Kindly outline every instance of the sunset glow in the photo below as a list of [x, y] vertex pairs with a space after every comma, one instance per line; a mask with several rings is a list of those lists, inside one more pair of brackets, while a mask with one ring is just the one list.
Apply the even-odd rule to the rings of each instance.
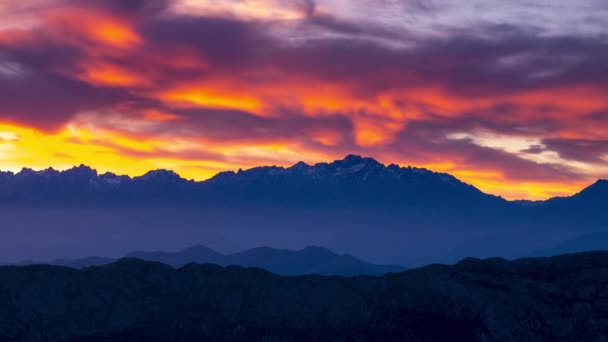
[[[0, 170], [19, 171], [22, 167], [63, 169], [82, 164], [119, 174], [138, 175], [157, 168], [172, 169], [187, 178], [205, 180], [220, 171], [264, 165], [290, 165], [302, 160], [309, 163], [334, 160], [351, 153], [374, 157], [382, 162], [423, 167], [452, 174], [484, 191], [513, 199], [539, 199], [575, 193], [598, 178], [608, 177], [608, 69], [608, 30], [591, 19], [608, 15], [608, 8], [588, 10], [583, 6], [564, 15], [555, 5], [543, 5], [544, 20], [527, 27], [517, 17], [483, 5], [483, 13], [471, 20], [471, 6], [448, 0], [423, 8], [404, 2], [318, 0], [314, 1], [197, 1], [169, 0], [135, 1], [132, 6], [117, 0], [87, 1], [48, 0], [31, 2], [30, 6], [0, 3], [0, 110]], [[538, 6], [521, 4], [521, 12], [532, 17]], [[554, 23], [568, 22], [573, 31], [562, 32]]]

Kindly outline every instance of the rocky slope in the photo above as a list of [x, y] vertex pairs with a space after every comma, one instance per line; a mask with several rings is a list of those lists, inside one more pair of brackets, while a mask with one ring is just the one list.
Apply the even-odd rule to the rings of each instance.
[[358, 277], [350, 278], [314, 276], [282, 277], [257, 269], [191, 264], [177, 270], [163, 264], [125, 259], [109, 265], [78, 270], [54, 266], [0, 267], [0, 325], [0, 341], [179, 341], [202, 340], [248, 341], [254, 340], [277, 341], [347, 340], [418, 341], [605, 341], [608, 337], [608, 253], [597, 252], [536, 259], [524, 259], [511, 262], [500, 259], [467, 259], [453, 266], [435, 265], [380, 277]]

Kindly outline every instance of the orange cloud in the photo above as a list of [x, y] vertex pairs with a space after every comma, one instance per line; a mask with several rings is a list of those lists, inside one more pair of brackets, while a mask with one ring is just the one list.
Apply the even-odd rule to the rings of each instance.
[[83, 66], [84, 71], [79, 78], [90, 83], [95, 85], [116, 86], [128, 87], [131, 86], [135, 87], [148, 85], [151, 83], [141, 75], [132, 72], [126, 69], [110, 65], [97, 65], [93, 64]]
[[[397, 28], [363, 22], [346, 22], [342, 16], [327, 12], [333, 6], [306, 7], [306, 2], [285, 3], [272, 0], [228, 1], [219, 5], [212, 1], [174, 1], [160, 9], [142, 1], [132, 6], [103, 0], [42, 7], [26, 25], [12, 25], [0, 30], [0, 121], [0, 168], [16, 169], [24, 166], [65, 168], [82, 162], [103, 170], [136, 175], [154, 168], [172, 168], [189, 178], [204, 179], [218, 171], [266, 164], [287, 165], [302, 159], [308, 162], [325, 161], [353, 153], [375, 156], [387, 163], [399, 161], [453, 174], [487, 192], [508, 197], [537, 199], [573, 193], [597, 177], [608, 175], [604, 145], [608, 108], [607, 81], [597, 66], [602, 65], [608, 50], [595, 40], [583, 36], [573, 49], [546, 37], [518, 33], [481, 40], [476, 35], [453, 36], [447, 31], [441, 39], [423, 35], [406, 42]], [[539, 58], [547, 59], [556, 71], [544, 74]], [[545, 51], [552, 51], [558, 56], [553, 60]]]
[[161, 98], [166, 101], [173, 102], [178, 104], [183, 103], [188, 103], [203, 107], [220, 108], [245, 110], [253, 112], [257, 112], [261, 106], [260, 102], [256, 99], [238, 94], [224, 93], [223, 94], [214, 90], [210, 90], [199, 88], [187, 90], [182, 91], [168, 92], [161, 95]]
[[142, 43], [142, 39], [132, 26], [129, 24], [128, 20], [110, 14], [92, 10], [75, 8], [58, 8], [49, 11], [44, 15], [46, 23], [45, 27], [51, 31], [47, 33], [53, 35], [57, 40], [79, 45], [78, 38], [84, 38], [106, 46], [106, 47], [124, 49], [133, 47]]
[[123, 48], [137, 44], [141, 42], [141, 40], [137, 34], [128, 26], [120, 23], [106, 20], [102, 20], [91, 25], [91, 33], [101, 41], [114, 46]]

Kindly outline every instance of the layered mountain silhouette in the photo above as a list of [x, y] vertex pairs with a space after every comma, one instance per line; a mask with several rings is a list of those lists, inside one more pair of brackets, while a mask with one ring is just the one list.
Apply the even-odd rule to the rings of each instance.
[[[312, 165], [301, 162], [289, 167], [266, 166], [245, 170], [223, 172], [208, 180], [200, 182], [184, 179], [172, 171], [156, 170], [139, 177], [130, 177], [98, 172], [84, 165], [66, 171], [25, 169], [18, 173], [0, 172], [0, 211], [6, 231], [0, 241], [0, 260], [71, 258], [89, 255], [122, 255], [133, 250], [175, 250], [191, 245], [191, 241], [205, 241], [201, 234], [216, 233], [242, 247], [267, 246], [286, 249], [300, 249], [310, 245], [322, 245], [378, 263], [416, 265], [432, 262], [452, 262], [467, 256], [487, 257], [496, 256], [512, 258], [525, 256], [581, 235], [608, 229], [608, 181], [600, 180], [574, 196], [536, 202], [508, 200], [482, 192], [450, 175], [419, 168], [384, 165], [371, 158], [350, 155], [340, 160]], [[26, 248], [36, 255], [24, 255]]]
[[[339, 255], [325, 248], [313, 246], [297, 251], [284, 250], [267, 247], [255, 248], [232, 254], [222, 254], [202, 245], [198, 245], [176, 252], [131, 252], [125, 257], [160, 262], [178, 268], [191, 263], [204, 264], [208, 263], [224, 266], [232, 265], [261, 268], [280, 275], [302, 275], [309, 274], [350, 276], [361, 275], [379, 275], [391, 272], [399, 272], [406, 269], [396, 265], [380, 265], [367, 263], [349, 255]], [[61, 259], [53, 261], [49, 264], [76, 268], [82, 268], [107, 264], [116, 261], [116, 259], [97, 257], [90, 257], [79, 259]], [[27, 261], [20, 264], [35, 264], [35, 261]]]
[[5, 341], [345, 341], [602, 341], [608, 339], [608, 252], [511, 261], [500, 259], [466, 259], [452, 266], [436, 265], [378, 277], [354, 277], [350, 278], [317, 276], [281, 277], [260, 269], [191, 264], [178, 269], [159, 263], [124, 258], [112, 264], [80, 270], [55, 266], [0, 267], [0, 340]]
[[38, 171], [25, 168], [18, 173], [0, 172], [0, 197], [6, 204], [31, 203], [38, 201], [74, 201], [81, 204], [91, 201], [111, 203], [129, 201], [166, 201], [200, 203], [216, 205], [225, 203], [254, 205], [279, 204], [286, 206], [360, 206], [404, 209], [409, 206], [448, 209], [476, 206], [493, 207], [560, 208], [570, 206], [594, 210], [608, 197], [608, 180], [601, 180], [571, 197], [562, 197], [539, 202], [519, 201], [510, 202], [496, 196], [486, 194], [448, 174], [433, 172], [423, 168], [403, 167], [393, 164], [386, 166], [371, 158], [350, 155], [341, 160], [311, 165], [301, 162], [289, 167], [266, 166], [243, 170], [222, 172], [207, 180], [198, 182], [184, 179], [174, 172], [167, 170], [155, 170], [138, 177], [121, 176], [110, 173], [100, 174], [95, 170], [83, 165], [64, 171], [49, 169]]
[[54, 200], [82, 204], [89, 202], [110, 204], [127, 201], [144, 202], [163, 201], [176, 202], [203, 203], [208, 205], [227, 204], [236, 205], [240, 204], [255, 205], [280, 204], [286, 206], [301, 206], [308, 207], [329, 206], [402, 207], [403, 203], [411, 206], [430, 205], [434, 207], [448, 204], [456, 206], [466, 200], [483, 206], [505, 202], [497, 197], [484, 194], [472, 186], [464, 183], [450, 175], [412, 167], [400, 167], [393, 164], [386, 166], [371, 158], [350, 155], [341, 160], [310, 165], [301, 162], [287, 168], [273, 166], [253, 168], [236, 172], [222, 172], [208, 180], [199, 182], [184, 179], [172, 171], [156, 170], [139, 177], [120, 176], [110, 173], [98, 174], [96, 170], [83, 165], [64, 171], [50, 169], [39, 171], [24, 168], [20, 173], [0, 172], [0, 199], [12, 204]]

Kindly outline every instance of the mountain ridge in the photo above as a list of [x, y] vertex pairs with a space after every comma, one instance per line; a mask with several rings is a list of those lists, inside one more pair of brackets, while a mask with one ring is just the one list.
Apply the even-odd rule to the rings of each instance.
[[[50, 178], [70, 176], [76, 179], [88, 179], [92, 181], [105, 181], [109, 183], [154, 181], [160, 181], [187, 184], [221, 183], [227, 179], [233, 179], [238, 176], [250, 178], [254, 176], [263, 177], [277, 175], [310, 175], [314, 179], [321, 179], [331, 177], [338, 177], [348, 175], [359, 174], [360, 180], [364, 180], [372, 172], [384, 172], [383, 176], [389, 176], [396, 177], [405, 171], [409, 171], [415, 174], [440, 176], [446, 184], [457, 184], [466, 185], [477, 190], [474, 186], [463, 182], [449, 174], [436, 172], [423, 168], [419, 168], [410, 166], [404, 167], [393, 164], [386, 166], [372, 158], [353, 155], [348, 155], [343, 159], [334, 161], [330, 163], [322, 162], [311, 165], [301, 162], [288, 167], [274, 166], [259, 166], [244, 170], [232, 171], [222, 171], [206, 180], [198, 181], [184, 178], [172, 170], [163, 169], [151, 170], [140, 176], [117, 175], [111, 172], [99, 174], [97, 170], [83, 164], [61, 171], [50, 168], [38, 171], [28, 168], [23, 168], [20, 172], [14, 173], [10, 171], [0, 171], [0, 180], [5, 181], [9, 178], [13, 178], [18, 181], [23, 181], [36, 176], [39, 181]], [[361, 172], [367, 170], [367, 174]]]
[[9, 171], [0, 171], [0, 184], [7, 186], [14, 186], [18, 187], [27, 185], [27, 181], [34, 182], [39, 186], [49, 185], [53, 181], [68, 180], [71, 186], [89, 187], [85, 190], [94, 190], [103, 191], [103, 186], [108, 191], [121, 185], [134, 184], [153, 183], [157, 185], [183, 187], [187, 185], [195, 188], [191, 190], [204, 191], [203, 185], [225, 185], [231, 182], [243, 183], [252, 181], [272, 183], [270, 178], [295, 176], [308, 177], [313, 181], [322, 181], [330, 179], [347, 179], [355, 183], [362, 183], [373, 177], [380, 177], [386, 180], [401, 180], [406, 176], [431, 177], [453, 187], [462, 187], [478, 193], [500, 199], [512, 203], [524, 202], [541, 203], [578, 196], [597, 188], [604, 190], [608, 189], [608, 180], [600, 179], [572, 196], [556, 197], [538, 201], [518, 200], [506, 200], [499, 196], [483, 192], [474, 186], [462, 181], [448, 173], [436, 172], [428, 169], [411, 166], [401, 166], [394, 164], [385, 165], [370, 157], [363, 157], [351, 154], [342, 159], [335, 160], [331, 162], [321, 162], [311, 165], [301, 161], [291, 166], [286, 167], [278, 166], [260, 166], [238, 171], [222, 171], [207, 179], [199, 181], [182, 177], [174, 171], [166, 169], [151, 170], [140, 176], [117, 175], [111, 172], [100, 173], [95, 169], [83, 164], [61, 171], [56, 170], [52, 167], [38, 171], [26, 167], [16, 173]]
[[63, 171], [48, 169], [41, 171], [25, 169], [18, 173], [5, 173], [0, 179], [0, 204], [7, 206], [30, 205], [59, 206], [63, 204], [73, 206], [122, 206], [126, 204], [164, 205], [171, 204], [190, 206], [270, 207], [317, 208], [372, 208], [386, 210], [395, 210], [407, 207], [412, 209], [434, 207], [455, 211], [467, 209], [465, 203], [474, 203], [488, 211], [496, 210], [505, 200], [500, 197], [483, 193], [472, 185], [465, 183], [450, 175], [413, 167], [400, 167], [394, 164], [386, 166], [371, 158], [349, 155], [343, 159], [310, 165], [301, 162], [289, 167], [263, 166], [245, 170], [221, 172], [207, 180], [201, 181], [188, 180], [169, 170], [154, 170], [137, 177], [121, 176], [109, 172], [101, 174], [88, 166], [82, 165]]
[[71, 258], [84, 255], [122, 255], [128, 251], [156, 249], [172, 250], [191, 245], [193, 241], [207, 241], [200, 235], [214, 231], [244, 248], [267, 246], [296, 249], [309, 245], [321, 245], [355, 255], [377, 263], [397, 262], [409, 266], [438, 261], [447, 261], [466, 256], [485, 256], [520, 257], [581, 234], [608, 229], [608, 212], [604, 208], [608, 198], [606, 181], [599, 181], [576, 195], [539, 202], [511, 201], [484, 193], [452, 176], [423, 169], [382, 164], [371, 158], [350, 155], [341, 160], [313, 165], [297, 163], [290, 167], [260, 167], [234, 172], [224, 172], [202, 183], [184, 179], [172, 171], [152, 171], [134, 178], [107, 173], [102, 174], [84, 165], [65, 171], [47, 170], [41, 174], [28, 170], [16, 175], [0, 174], [0, 210], [7, 230], [0, 244], [0, 258], [7, 260]]

